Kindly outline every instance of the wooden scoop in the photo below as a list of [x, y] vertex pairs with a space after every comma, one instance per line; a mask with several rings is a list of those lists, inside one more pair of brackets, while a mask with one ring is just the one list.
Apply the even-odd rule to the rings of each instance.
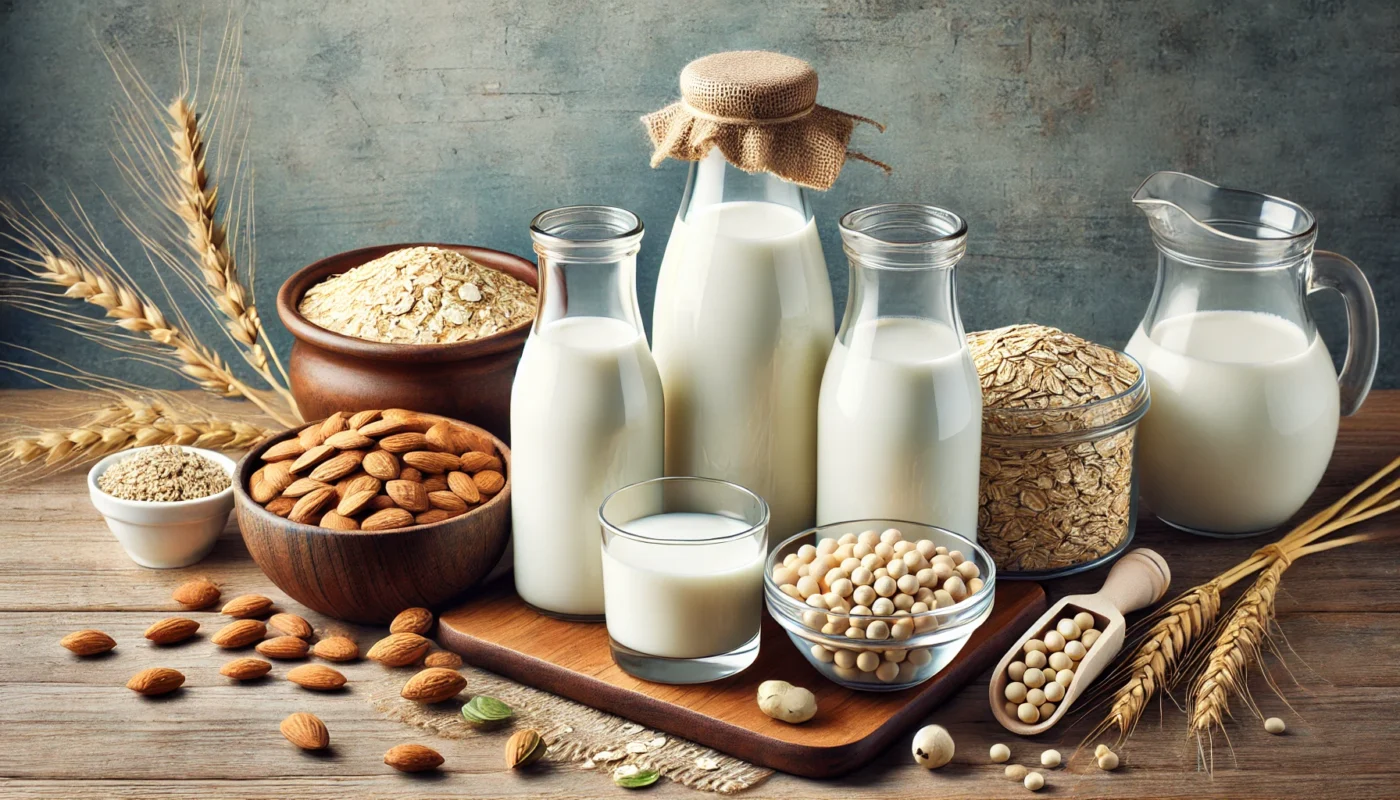
[[[1077, 698], [1112, 661], [1123, 645], [1126, 627], [1124, 615], [1148, 606], [1163, 597], [1170, 583], [1170, 571], [1164, 559], [1151, 549], [1139, 548], [1129, 552], [1114, 564], [1101, 590], [1094, 594], [1068, 596], [1058, 601], [1022, 636], [999, 663], [990, 681], [989, 698], [994, 716], [1008, 731], [1025, 736], [1041, 733], [1055, 725]], [[1102, 632], [1075, 669], [1075, 675], [1053, 714], [1032, 724], [1023, 723], [1015, 714], [1007, 715], [1005, 690], [1010, 680], [1006, 671], [1011, 663], [1024, 659], [1024, 644], [1032, 639], [1043, 639], [1062, 617], [1072, 617], [1082, 610], [1095, 616], [1095, 629]]]

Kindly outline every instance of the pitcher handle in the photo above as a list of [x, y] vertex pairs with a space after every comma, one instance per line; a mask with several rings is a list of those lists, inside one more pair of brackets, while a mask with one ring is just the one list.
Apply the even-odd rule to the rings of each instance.
[[1344, 256], [1328, 251], [1316, 250], [1313, 255], [1308, 294], [1328, 288], [1337, 292], [1344, 298], [1348, 323], [1348, 348], [1339, 377], [1341, 415], [1351, 415], [1358, 410], [1370, 390], [1378, 364], [1380, 331], [1377, 307], [1372, 290], [1365, 276], [1356, 264]]

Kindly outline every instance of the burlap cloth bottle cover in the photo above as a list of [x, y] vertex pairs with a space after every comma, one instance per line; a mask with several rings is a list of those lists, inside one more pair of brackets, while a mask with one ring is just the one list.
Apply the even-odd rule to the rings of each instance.
[[847, 148], [856, 123], [868, 123], [883, 132], [884, 126], [870, 119], [816, 104], [819, 76], [809, 64], [797, 58], [765, 51], [737, 51], [714, 54], [690, 62], [680, 75], [681, 100], [642, 118], [655, 148], [650, 162], [654, 168], [667, 158], [689, 161], [701, 160], [716, 146], [731, 164], [747, 172], [768, 172], [801, 186], [824, 191], [834, 183], [847, 159], [862, 160], [889, 172], [889, 166]]

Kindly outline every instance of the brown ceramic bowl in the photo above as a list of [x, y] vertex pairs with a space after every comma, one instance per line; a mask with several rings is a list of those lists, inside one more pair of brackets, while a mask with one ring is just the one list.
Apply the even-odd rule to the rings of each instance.
[[440, 522], [380, 532], [346, 532], [297, 523], [270, 513], [251, 498], [247, 489], [251, 475], [261, 464], [261, 456], [271, 445], [296, 435], [296, 429], [276, 435], [250, 451], [237, 466], [233, 484], [236, 514], [245, 544], [262, 571], [285, 593], [303, 605], [340, 620], [373, 624], [386, 623], [406, 607], [437, 609], [470, 588], [488, 574], [504, 553], [509, 537], [511, 481], [510, 452], [501, 440], [476, 426], [465, 425], [487, 436], [495, 445], [506, 467], [507, 484], [494, 498], [463, 515]]
[[523, 258], [495, 250], [459, 245], [428, 243], [404, 243], [352, 250], [316, 262], [292, 275], [279, 290], [276, 307], [282, 323], [294, 337], [289, 366], [291, 390], [305, 419], [323, 418], [341, 409], [410, 408], [463, 420], [509, 437], [510, 387], [530, 328], [528, 321], [482, 340], [438, 345], [416, 345], [381, 343], [343, 335], [310, 323], [297, 309], [307, 289], [332, 275], [342, 273], [396, 250], [418, 246], [432, 246], [459, 252], [482, 264], [538, 287], [536, 265]]

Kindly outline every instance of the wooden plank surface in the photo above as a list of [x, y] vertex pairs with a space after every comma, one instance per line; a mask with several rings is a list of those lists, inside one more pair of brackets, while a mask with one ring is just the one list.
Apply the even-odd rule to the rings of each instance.
[[[501, 768], [502, 734], [438, 743], [448, 760], [443, 775], [423, 779], [395, 774], [381, 763], [382, 752], [402, 741], [422, 741], [415, 731], [376, 716], [361, 693], [309, 695], [279, 681], [257, 686], [230, 686], [215, 674], [224, 659], [200, 643], [161, 651], [156, 662], [140, 634], [152, 621], [175, 611], [169, 590], [191, 576], [209, 574], [233, 592], [264, 591], [286, 609], [299, 610], [260, 575], [231, 525], [210, 558], [193, 568], [171, 571], [145, 570], [128, 561], [89, 504], [77, 473], [7, 493], [7, 512], [0, 516], [0, 761], [0, 797], [422, 797], [577, 798], [624, 795], [603, 776], [556, 763], [526, 775]], [[1260, 706], [1290, 723], [1287, 736], [1271, 737], [1247, 715], [1229, 729], [1234, 755], [1220, 747], [1214, 777], [1198, 772], [1181, 714], [1169, 703], [1148, 715], [1125, 753], [1125, 768], [1107, 775], [1079, 761], [1050, 773], [1046, 796], [1076, 797], [1380, 798], [1400, 795], [1393, 758], [1400, 733], [1400, 552], [1395, 545], [1360, 545], [1310, 557], [1288, 571], [1278, 600], [1279, 622], [1295, 655], [1287, 664], [1300, 686], [1272, 659], [1268, 669], [1289, 691], [1294, 715], [1256, 679], [1253, 684]], [[959, 747], [953, 763], [932, 775], [912, 764], [905, 735], [871, 764], [837, 781], [815, 781], [778, 774], [744, 796], [771, 798], [1023, 798], [1031, 796], [985, 757], [992, 742], [1008, 742], [1017, 762], [1034, 763], [1043, 748], [1059, 747], [1067, 756], [1084, 734], [1084, 723], [1021, 741], [990, 720], [984, 675], [928, 717], [950, 729]], [[1337, 496], [1400, 452], [1400, 391], [1375, 392], [1359, 415], [1344, 421], [1337, 453], [1311, 508]], [[1156, 549], [1170, 561], [1177, 589], [1206, 579], [1248, 554], [1264, 541], [1225, 542], [1184, 537], [1144, 518], [1136, 543]], [[336, 744], [328, 756], [312, 757], [293, 751], [277, 732], [277, 723], [289, 712], [305, 709], [324, 717]], [[165, 701], [141, 699], [122, 687], [129, 674], [157, 662], [189, 671], [191, 688]], [[124, 644], [110, 657], [82, 663], [55, 644], [63, 634], [83, 626], [105, 629]], [[1102, 571], [1047, 584], [1052, 597], [1098, 588]], [[308, 613], [317, 630], [342, 629], [366, 646], [384, 633], [381, 629], [342, 625]], [[654, 797], [700, 797], [688, 788], [664, 782], [647, 791]], [[352, 682], [381, 668], [369, 662], [346, 666]], [[209, 634], [218, 615], [195, 612]], [[1400, 529], [1394, 517], [1369, 528]]]
[[[461, 653], [469, 663], [710, 747], [760, 765], [803, 776], [825, 778], [843, 774], [878, 757], [890, 742], [991, 666], [1046, 609], [1045, 595], [1039, 584], [1010, 582], [998, 585], [994, 608], [952, 662], [919, 686], [897, 692], [854, 691], [824, 678], [795, 648], [782, 628], [769, 616], [764, 616], [759, 657], [747, 670], [728, 679], [700, 685], [665, 685], [644, 681], [627, 674], [613, 662], [606, 626], [552, 619], [528, 607], [508, 586], [476, 597], [440, 615], [438, 637], [444, 647]], [[761, 681], [777, 677], [814, 690], [821, 713], [805, 725], [791, 725], [770, 719], [758, 709], [754, 700]]]

